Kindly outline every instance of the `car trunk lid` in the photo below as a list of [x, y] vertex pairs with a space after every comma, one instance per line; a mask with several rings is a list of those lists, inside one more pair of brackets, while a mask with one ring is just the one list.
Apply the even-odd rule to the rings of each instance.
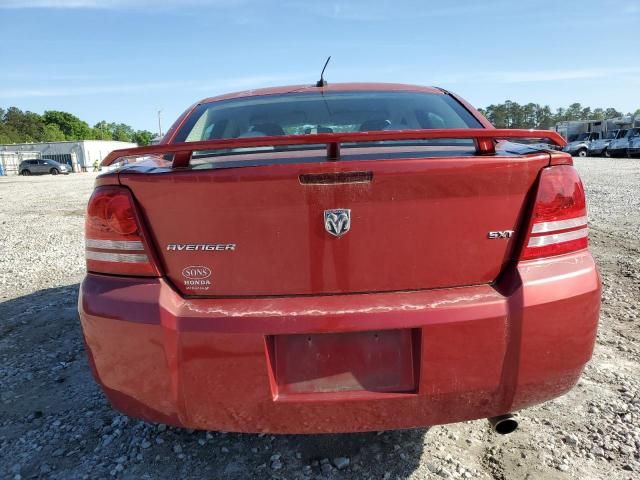
[[[412, 290], [492, 283], [510, 260], [518, 243], [520, 226], [527, 211], [529, 197], [541, 169], [549, 163], [549, 153], [517, 155], [504, 152], [489, 156], [431, 148], [425, 149], [362, 148], [342, 156], [339, 162], [317, 161], [309, 151], [277, 155], [278, 160], [265, 165], [258, 161], [239, 168], [196, 168], [148, 173], [123, 170], [119, 180], [132, 190], [156, 247], [167, 279], [185, 296], [266, 296], [334, 294]], [[264, 159], [275, 154], [260, 153]]]

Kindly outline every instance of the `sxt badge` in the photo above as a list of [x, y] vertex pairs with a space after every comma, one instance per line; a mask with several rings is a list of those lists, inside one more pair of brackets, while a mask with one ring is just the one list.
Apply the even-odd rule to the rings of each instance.
[[503, 231], [492, 231], [488, 232], [488, 238], [490, 239], [494, 239], [511, 238], [515, 232], [511, 230], [505, 230]]

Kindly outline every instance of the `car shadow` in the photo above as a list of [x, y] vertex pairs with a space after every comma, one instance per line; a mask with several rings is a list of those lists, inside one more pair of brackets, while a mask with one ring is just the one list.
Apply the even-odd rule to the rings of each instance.
[[[376, 478], [407, 479], [421, 466], [427, 429], [364, 433], [313, 435], [259, 435], [196, 431], [153, 424], [123, 416], [113, 410], [92, 378], [85, 353], [77, 311], [78, 283], [39, 291], [0, 303], [0, 437], [0, 458], [11, 458], [15, 461], [0, 462], [0, 478], [11, 478], [18, 473], [24, 478], [47, 478], [52, 471], [60, 478], [105, 478], [111, 476], [136, 479], [177, 478]], [[25, 444], [32, 445], [26, 452]]]

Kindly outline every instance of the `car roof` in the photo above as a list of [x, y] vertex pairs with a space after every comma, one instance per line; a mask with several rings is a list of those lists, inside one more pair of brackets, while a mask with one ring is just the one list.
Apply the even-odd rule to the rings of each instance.
[[408, 84], [386, 83], [337, 83], [319, 87], [312, 85], [297, 85], [273, 87], [235, 92], [206, 98], [197, 103], [199, 104], [217, 102], [217, 101], [257, 96], [294, 93], [320, 93], [333, 92], [356, 91], [399, 91], [444, 94], [444, 91], [436, 87], [410, 85]]

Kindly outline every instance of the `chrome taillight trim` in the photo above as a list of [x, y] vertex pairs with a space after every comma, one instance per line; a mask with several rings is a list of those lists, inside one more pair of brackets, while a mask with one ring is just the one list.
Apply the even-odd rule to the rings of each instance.
[[144, 244], [140, 241], [118, 241], [99, 239], [86, 239], [85, 242], [86, 248], [110, 249], [111, 250], [144, 250]]
[[533, 225], [532, 229], [532, 233], [541, 233], [568, 229], [580, 227], [587, 225], [587, 216], [583, 216], [562, 220], [537, 223]]
[[581, 229], [557, 234], [545, 235], [529, 238], [528, 247], [542, 247], [548, 245], [566, 242], [583, 238], [588, 237], [588, 230], [586, 227]]
[[146, 254], [115, 253], [103, 252], [99, 252], [88, 250], [86, 250], [86, 259], [99, 261], [123, 263], [148, 263], [149, 260]]

